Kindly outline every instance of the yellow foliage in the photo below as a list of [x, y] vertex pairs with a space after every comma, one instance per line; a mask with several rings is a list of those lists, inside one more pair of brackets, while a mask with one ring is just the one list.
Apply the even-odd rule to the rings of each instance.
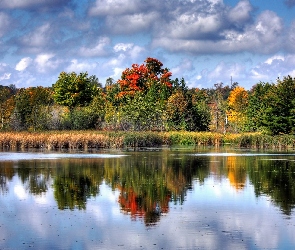
[[242, 87], [238, 86], [233, 90], [231, 91], [229, 96], [228, 99], [228, 103], [229, 109], [227, 112], [228, 121], [232, 123], [236, 129], [244, 124], [246, 120], [246, 111], [248, 104], [248, 92]]
[[242, 87], [238, 86], [233, 90], [231, 91], [229, 96], [228, 99], [228, 104], [230, 108], [231, 109], [236, 111], [237, 112], [243, 112], [247, 106], [248, 104], [248, 94], [246, 90]]

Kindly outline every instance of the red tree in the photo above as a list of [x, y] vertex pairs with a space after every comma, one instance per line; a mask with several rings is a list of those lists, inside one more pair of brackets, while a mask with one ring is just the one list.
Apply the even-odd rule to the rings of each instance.
[[171, 88], [172, 86], [170, 78], [173, 74], [166, 69], [168, 68], [162, 69], [163, 64], [157, 59], [148, 57], [145, 61], [146, 64], [137, 65], [139, 64], [133, 64], [131, 68], [128, 68], [123, 71], [121, 79], [118, 82], [120, 86], [121, 92], [120, 90], [119, 97], [127, 95], [132, 96], [138, 91], [146, 91], [153, 84], [163, 84]]

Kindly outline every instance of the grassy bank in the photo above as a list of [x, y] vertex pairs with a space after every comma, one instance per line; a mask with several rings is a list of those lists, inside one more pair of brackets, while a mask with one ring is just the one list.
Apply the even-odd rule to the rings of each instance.
[[259, 148], [285, 148], [294, 147], [295, 143], [295, 135], [289, 135], [271, 136], [258, 133], [229, 134], [225, 134], [206, 132], [115, 132], [93, 131], [51, 131], [47, 132], [34, 133], [26, 132], [4, 132], [0, 133], [0, 149], [18, 149], [35, 148], [58, 149], [79, 149], [102, 148], [115, 148], [138, 147], [156, 147], [165, 145], [170, 146], [180, 145], [195, 146], [218, 146], [228, 144], [238, 147]]

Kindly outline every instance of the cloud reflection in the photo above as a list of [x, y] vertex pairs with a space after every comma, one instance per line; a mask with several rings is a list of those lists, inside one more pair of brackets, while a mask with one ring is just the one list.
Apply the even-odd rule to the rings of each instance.
[[[244, 161], [249, 157], [240, 157], [228, 159], [210, 157], [205, 158], [193, 157], [185, 160], [181, 155], [173, 156], [152, 152], [145, 158], [139, 153], [134, 153], [131, 157], [100, 159], [71, 159], [56, 161], [51, 165], [46, 161], [40, 161], [40, 166], [35, 165], [36, 161], [14, 163], [15, 174], [8, 182], [10, 192], [0, 196], [0, 234], [5, 240], [0, 239], [0, 248], [67, 249], [114, 249], [118, 248], [135, 249], [248, 249], [295, 248], [295, 216], [291, 213], [286, 218], [274, 204], [272, 196], [262, 189], [262, 195], [257, 195], [254, 179], [260, 177], [265, 186], [270, 180], [265, 177], [269, 173], [262, 170], [283, 169], [285, 165], [263, 165], [267, 164], [282, 164], [282, 161]], [[162, 213], [156, 223], [151, 224], [147, 227], [143, 217], [131, 217], [131, 211], [124, 212], [119, 201], [123, 191], [119, 184], [130, 193], [130, 187], [142, 199], [150, 197], [143, 202], [150, 202], [152, 195], [166, 195], [166, 187], [172, 195], [168, 203], [168, 213]], [[76, 190], [80, 184], [85, 186], [80, 191], [69, 193], [74, 195], [79, 194], [86, 200], [85, 209], [78, 210], [76, 206], [59, 208], [55, 195], [56, 189], [54, 184], [58, 174], [67, 189]], [[45, 179], [48, 189], [40, 194], [31, 192], [28, 183], [33, 178], [25, 173], [30, 172], [32, 177], [47, 176], [47, 169], [50, 173], [50, 178]], [[243, 170], [244, 186], [237, 191], [232, 179], [227, 176], [232, 171]], [[87, 192], [97, 185], [97, 193]], [[165, 192], [156, 192], [153, 187], [162, 188]], [[255, 174], [255, 167], [260, 167], [259, 174]], [[135, 186], [138, 176], [142, 182]], [[179, 195], [178, 199], [172, 200], [175, 194]], [[251, 168], [247, 171], [247, 164], [251, 164]], [[9, 172], [8, 164], [5, 171]], [[150, 188], [143, 188], [144, 184]], [[147, 191], [151, 192], [148, 196]]]

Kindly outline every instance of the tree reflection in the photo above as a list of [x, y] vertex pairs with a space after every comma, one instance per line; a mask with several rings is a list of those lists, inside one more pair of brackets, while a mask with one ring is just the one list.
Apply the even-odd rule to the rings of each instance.
[[50, 186], [50, 182], [49, 184], [51, 178], [50, 173], [50, 164], [48, 163], [32, 161], [22, 161], [24, 162], [19, 162], [17, 171], [18, 175], [26, 189], [31, 193], [35, 195], [41, 195], [47, 191], [49, 186]]
[[187, 190], [191, 188], [193, 178], [203, 180], [204, 176], [208, 176], [209, 172], [208, 167], [199, 159], [192, 157], [184, 157], [178, 158], [178, 156], [168, 157], [168, 154], [159, 154], [147, 153], [144, 158], [140, 153], [121, 159], [110, 159], [106, 161], [105, 168], [105, 178], [107, 182], [113, 189], [117, 188], [120, 192], [119, 201], [121, 209], [124, 213], [130, 214], [133, 219], [139, 218], [143, 218], [146, 225], [154, 225], [159, 219], [161, 214], [169, 212], [169, 202], [173, 201], [176, 203], [183, 203]]
[[247, 176], [247, 172], [245, 163], [245, 158], [237, 157], [233, 156], [229, 156], [228, 158], [227, 156], [227, 160], [226, 164], [228, 173], [227, 173], [230, 183], [235, 189], [239, 190], [244, 188], [246, 183]]
[[280, 207], [283, 213], [290, 216], [295, 206], [295, 161], [273, 160], [261, 160], [253, 167], [248, 169], [249, 177], [254, 186], [256, 197], [260, 196], [265, 194], [271, 197], [274, 204]]
[[9, 190], [7, 183], [9, 181], [13, 178], [14, 174], [13, 163], [11, 162], [1, 162], [0, 173], [0, 193], [3, 194], [7, 193]]
[[99, 192], [99, 186], [103, 179], [103, 168], [101, 165], [102, 161], [95, 161], [92, 159], [70, 159], [60, 162], [60, 167], [56, 167], [56, 176], [54, 179], [54, 196], [57, 202], [58, 208], [62, 210], [65, 209], [86, 209], [87, 198], [98, 196]]

